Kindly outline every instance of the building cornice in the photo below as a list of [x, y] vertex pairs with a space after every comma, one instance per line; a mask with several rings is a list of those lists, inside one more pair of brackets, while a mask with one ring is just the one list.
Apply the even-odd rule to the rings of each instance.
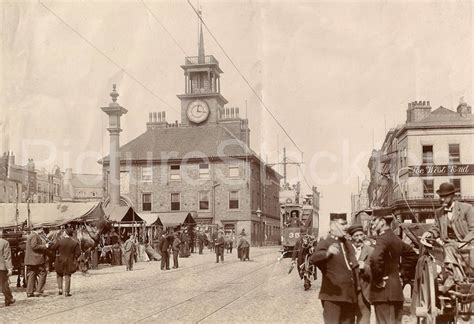
[[445, 125], [422, 125], [414, 124], [408, 123], [410, 124], [404, 124], [401, 128], [395, 135], [395, 137], [399, 138], [400, 137], [406, 132], [409, 130], [422, 130], [435, 129], [439, 130], [440, 129], [469, 129], [474, 128], [474, 123], [472, 123], [466, 124], [468, 123], [461, 124], [455, 125], [457, 124]]

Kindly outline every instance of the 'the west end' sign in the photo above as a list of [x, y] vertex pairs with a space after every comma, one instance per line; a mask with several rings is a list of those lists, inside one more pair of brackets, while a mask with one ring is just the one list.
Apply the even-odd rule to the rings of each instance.
[[455, 165], [428, 165], [410, 166], [411, 169], [409, 173], [409, 177], [420, 177], [443, 176], [453, 176], [474, 175], [474, 164], [457, 164]]

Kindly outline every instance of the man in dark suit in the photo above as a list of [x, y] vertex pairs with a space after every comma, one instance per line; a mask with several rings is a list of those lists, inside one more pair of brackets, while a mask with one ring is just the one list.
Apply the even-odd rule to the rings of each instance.
[[222, 264], [224, 261], [224, 248], [225, 240], [223, 236], [223, 232], [219, 230], [218, 235], [214, 242], [215, 246], [216, 259], [216, 263], [219, 263], [219, 257], [220, 257]]
[[163, 232], [158, 244], [158, 246], [161, 256], [161, 270], [170, 270], [169, 263], [169, 256], [170, 258], [169, 251], [169, 246], [170, 246], [167, 233]]
[[[46, 266], [46, 260], [45, 253], [49, 246], [49, 243], [45, 243], [41, 237], [41, 236], [45, 236], [41, 225], [36, 225], [33, 229], [29, 236], [27, 238], [26, 246], [24, 263], [27, 267], [27, 297], [35, 297], [44, 296], [43, 293], [47, 275]], [[35, 288], [35, 283], [38, 278], [38, 284]]]
[[204, 243], [205, 243], [206, 238], [203, 232], [202, 231], [198, 231], [200, 232], [197, 235], [197, 240], [199, 252], [199, 254], [203, 254]]
[[405, 243], [397, 236], [396, 236], [391, 228], [391, 224], [394, 218], [391, 208], [381, 208], [373, 210], [373, 216], [375, 220], [373, 224], [373, 229], [377, 236], [375, 247], [370, 259], [370, 263], [372, 278], [370, 289], [370, 301], [374, 304], [377, 323], [389, 324], [401, 323], [404, 297], [400, 278], [400, 274], [406, 269], [415, 268], [418, 256], [411, 246]]
[[354, 271], [358, 266], [352, 246], [345, 238], [347, 223], [342, 214], [335, 214], [330, 223], [330, 233], [327, 238], [321, 240], [316, 247], [314, 253], [310, 258], [310, 262], [316, 265], [322, 272], [322, 282], [319, 295], [324, 309], [323, 314], [325, 324], [341, 323], [354, 323], [357, 302], [356, 287], [354, 280]]
[[15, 301], [10, 290], [8, 278], [12, 273], [13, 267], [11, 257], [11, 251], [10, 246], [8, 241], [0, 237], [0, 283], [4, 297], [5, 301], [5, 306], [8, 306], [16, 302]]
[[[317, 242], [314, 236], [308, 235], [308, 229], [305, 227], [300, 227], [300, 236], [295, 245], [292, 256], [292, 265], [296, 265], [300, 278], [304, 280], [304, 290], [309, 290], [311, 287], [311, 277], [316, 278], [316, 273], [315, 269], [313, 265], [308, 270], [305, 266], [306, 256], [312, 253], [312, 250], [315, 246]], [[314, 271], [312, 276], [308, 276], [308, 272], [311, 272], [313, 269]], [[306, 272], [307, 277], [304, 276]]]
[[57, 276], [58, 292], [59, 296], [63, 294], [63, 280], [65, 285], [65, 296], [70, 298], [71, 275], [76, 272], [77, 266], [77, 260], [81, 254], [81, 250], [79, 244], [73, 237], [74, 229], [71, 227], [66, 228], [64, 237], [60, 238], [53, 246], [53, 248], [57, 253], [55, 264], [55, 268]]
[[365, 235], [362, 225], [358, 224], [354, 224], [348, 228], [347, 233], [351, 236], [351, 240], [359, 266], [359, 270], [356, 270], [357, 280], [357, 303], [358, 307], [356, 313], [356, 320], [358, 324], [369, 324], [371, 315], [370, 292], [370, 258], [374, 248], [364, 243]]
[[[441, 239], [437, 241], [444, 247], [445, 256], [444, 261], [447, 266], [449, 276], [445, 281], [442, 290], [447, 291], [453, 286], [455, 281], [460, 281], [464, 280], [466, 276], [465, 271], [471, 268], [474, 272], [474, 264], [467, 265], [463, 268], [463, 261], [458, 248], [474, 238], [474, 209], [470, 204], [459, 202], [454, 200], [457, 190], [452, 183], [442, 183], [437, 191], [443, 206], [435, 211], [435, 222], [432, 228], [422, 235], [422, 242], [426, 244], [426, 238]], [[465, 253], [471, 253], [470, 260], [474, 260], [474, 251], [467, 245]]]

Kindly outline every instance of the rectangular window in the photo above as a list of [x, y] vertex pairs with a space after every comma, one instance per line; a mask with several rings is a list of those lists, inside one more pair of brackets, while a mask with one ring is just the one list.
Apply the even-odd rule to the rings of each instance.
[[180, 209], [180, 193], [172, 193], [171, 196], [171, 210], [174, 211], [179, 211]]
[[199, 209], [202, 210], [209, 210], [209, 191], [203, 191], [199, 192]]
[[454, 179], [449, 179], [449, 182], [453, 184], [456, 189], [456, 191], [455, 195], [459, 197], [461, 196], [461, 180], [460, 178], [456, 178]]
[[422, 163], [425, 164], [433, 164], [433, 146], [431, 145], [423, 145], [422, 148]]
[[239, 207], [239, 192], [237, 191], [230, 191], [229, 194], [229, 209], [238, 209]]
[[460, 163], [460, 145], [458, 144], [449, 144], [449, 163]]
[[141, 181], [144, 182], [151, 182], [152, 180], [152, 167], [150, 166], [142, 166], [141, 171]]
[[239, 167], [238, 165], [233, 165], [229, 166], [229, 177], [234, 178], [236, 178], [240, 176]]
[[426, 198], [434, 198], [434, 180], [423, 180], [423, 197]]
[[142, 196], [142, 210], [145, 211], [150, 211], [152, 210], [151, 193], [143, 193]]
[[200, 164], [199, 165], [199, 178], [202, 179], [209, 179], [209, 164], [207, 163], [202, 163]]
[[170, 180], [179, 180], [181, 179], [180, 172], [180, 165], [170, 165]]

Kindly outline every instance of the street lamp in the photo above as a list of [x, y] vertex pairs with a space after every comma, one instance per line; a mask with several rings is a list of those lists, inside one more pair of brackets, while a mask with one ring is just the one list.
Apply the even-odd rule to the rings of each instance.
[[263, 245], [263, 223], [262, 212], [259, 207], [256, 211], [257, 217], [259, 217], [260, 221], [260, 234], [259, 232], [260, 240], [260, 247], [264, 246]]

